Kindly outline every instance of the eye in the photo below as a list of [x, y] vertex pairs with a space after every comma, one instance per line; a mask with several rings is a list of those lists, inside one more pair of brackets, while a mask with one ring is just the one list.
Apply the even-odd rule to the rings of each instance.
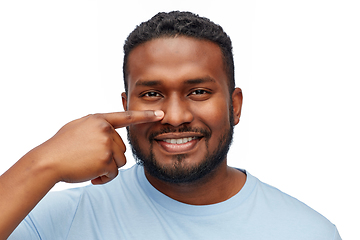
[[198, 89], [196, 90], [192, 92], [191, 91], [191, 95], [199, 95], [208, 93], [208, 91], [202, 89]]
[[140, 97], [146, 100], [155, 100], [161, 98], [162, 96], [161, 94], [155, 91], [148, 91], [146, 92], [145, 92], [141, 94], [140, 93]]
[[193, 100], [197, 101], [201, 101], [209, 99], [211, 95], [211, 91], [210, 91], [203, 89], [194, 89], [196, 90], [192, 90], [188, 96], [190, 98]]
[[143, 96], [150, 97], [158, 97], [162, 96], [158, 93], [153, 91], [151, 92], [147, 92], [144, 94], [143, 95]]

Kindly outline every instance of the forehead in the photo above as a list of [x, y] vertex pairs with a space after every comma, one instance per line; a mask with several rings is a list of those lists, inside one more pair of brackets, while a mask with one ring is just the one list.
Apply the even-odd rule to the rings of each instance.
[[227, 81], [225, 70], [223, 63], [223, 56], [220, 47], [216, 44], [207, 40], [201, 40], [189, 37], [177, 36], [179, 37], [167, 37], [155, 39], [144, 43], [134, 48], [129, 55], [127, 66], [128, 68], [128, 78], [127, 78], [129, 90], [140, 80], [160, 80], [173, 81], [177, 82], [181, 80], [187, 80], [192, 78], [209, 77], [219, 81]]

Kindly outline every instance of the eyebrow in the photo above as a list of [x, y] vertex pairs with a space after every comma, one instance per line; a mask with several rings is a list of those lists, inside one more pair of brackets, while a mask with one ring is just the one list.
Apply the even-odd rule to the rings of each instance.
[[135, 86], [148, 86], [148, 87], [161, 85], [162, 83], [162, 81], [158, 80], [140, 80], [136, 82]]
[[[202, 78], [189, 79], [184, 82], [185, 85], [194, 85], [209, 82], [217, 82], [211, 77], [207, 76]], [[138, 86], [145, 86], [149, 87], [162, 85], [163, 81], [159, 80], [138, 80], [135, 85]]]
[[212, 82], [216, 82], [214, 81], [216, 80], [211, 77], [207, 76], [206, 77], [193, 79], [186, 80], [185, 83], [187, 85], [194, 85], [202, 83]]

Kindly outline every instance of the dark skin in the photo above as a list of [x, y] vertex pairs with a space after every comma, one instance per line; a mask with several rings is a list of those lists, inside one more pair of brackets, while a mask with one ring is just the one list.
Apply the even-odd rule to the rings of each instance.
[[[219, 143], [219, 139], [225, 129], [229, 129], [230, 118], [229, 109], [232, 102], [234, 124], [239, 122], [242, 100], [241, 90], [237, 88], [230, 97], [226, 77], [222, 63], [221, 53], [218, 46], [209, 42], [180, 37], [175, 39], [160, 39], [151, 41], [135, 48], [129, 57], [129, 95], [122, 94], [125, 112], [90, 115], [73, 121], [65, 125], [51, 138], [25, 155], [0, 177], [0, 239], [6, 239], [16, 227], [56, 183], [61, 181], [73, 183], [91, 180], [93, 184], [105, 184], [117, 176], [118, 171], [126, 162], [124, 153], [126, 149], [122, 139], [114, 129], [128, 127], [136, 132], [144, 152], [149, 151], [149, 144], [146, 139], [151, 132], [164, 126], [179, 127], [184, 124], [212, 131], [211, 137], [205, 142], [204, 137], [198, 136], [185, 145], [174, 146], [163, 141], [167, 139], [189, 137], [195, 133], [167, 134], [159, 135], [153, 148], [155, 154], [161, 165], [171, 167], [176, 154], [187, 154], [181, 163], [181, 167], [190, 167], [202, 161], [207, 153], [212, 153]], [[201, 205], [216, 203], [226, 200], [240, 191], [245, 182], [246, 175], [226, 165], [226, 157], [219, 167], [202, 179], [192, 183], [182, 184], [171, 184], [159, 180], [145, 172], [147, 178], [153, 186], [170, 197], [185, 203]], [[137, 84], [140, 80], [160, 81], [157, 90], [160, 95], [143, 88], [146, 84]]]
[[[232, 101], [234, 123], [238, 124], [241, 112], [242, 98], [241, 90], [237, 87], [231, 96], [229, 96], [227, 77], [224, 69], [221, 50], [218, 45], [208, 41], [185, 37], [178, 37], [174, 38], [162, 38], [149, 41], [137, 47], [130, 53], [128, 63], [129, 68], [128, 87], [128, 96], [123, 93], [123, 104], [125, 110], [142, 110], [159, 109], [166, 113], [162, 121], [130, 126], [130, 131], [136, 132], [138, 142], [145, 154], [149, 154], [151, 145], [148, 139], [150, 134], [165, 127], [177, 129], [185, 124], [190, 127], [205, 129], [211, 131], [211, 137], [206, 141], [195, 133], [188, 132], [180, 133], [169, 133], [160, 135], [153, 144], [152, 149], [159, 165], [171, 168], [176, 160], [175, 156], [179, 154], [187, 154], [181, 163], [181, 168], [188, 168], [198, 164], [203, 161], [207, 153], [212, 153], [219, 144], [219, 139], [230, 126], [230, 101]], [[246, 174], [227, 166], [226, 157], [219, 167], [202, 179], [191, 183], [175, 184], [162, 181], [145, 172], [147, 178], [152, 185], [160, 191], [173, 199], [190, 204], [199, 205], [214, 204], [228, 199], [240, 191], [246, 180]], [[164, 140], [188, 138], [192, 136], [201, 138], [185, 144], [173, 144], [164, 142]]]
[[132, 124], [139, 124], [154, 121], [159, 121], [163, 116], [163, 112], [159, 111], [154, 114], [154, 111], [128, 111], [124, 112], [91, 115], [75, 120], [67, 124], [58, 131], [52, 138], [30, 151], [25, 155], [0, 177], [0, 239], [6, 239], [16, 227], [45, 195], [56, 183], [62, 181], [71, 183], [82, 182], [91, 180], [93, 184], [102, 184], [110, 181], [117, 176], [119, 168], [126, 163], [125, 154], [125, 145], [115, 129], [128, 126]]

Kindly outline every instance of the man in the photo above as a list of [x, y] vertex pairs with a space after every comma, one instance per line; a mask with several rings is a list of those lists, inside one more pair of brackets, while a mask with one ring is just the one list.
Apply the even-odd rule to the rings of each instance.
[[[125, 91], [122, 95], [125, 112], [90, 115], [67, 124], [51, 139], [29, 152], [0, 178], [1, 238], [5, 239], [16, 228], [9, 239], [253, 239], [340, 239], [336, 227], [323, 217], [299, 201], [261, 182], [247, 172], [227, 166], [227, 154], [232, 138], [234, 126], [239, 123], [242, 103], [242, 91], [234, 85], [234, 67], [230, 39], [218, 25], [191, 13], [173, 12], [159, 14], [138, 26], [129, 36], [124, 47], [124, 75]], [[127, 127], [129, 141], [138, 164], [127, 170], [117, 170], [127, 162], [124, 156], [125, 146], [115, 128]], [[51, 193], [43, 198], [53, 185], [59, 181], [79, 182], [91, 180], [93, 184], [87, 187]]]

